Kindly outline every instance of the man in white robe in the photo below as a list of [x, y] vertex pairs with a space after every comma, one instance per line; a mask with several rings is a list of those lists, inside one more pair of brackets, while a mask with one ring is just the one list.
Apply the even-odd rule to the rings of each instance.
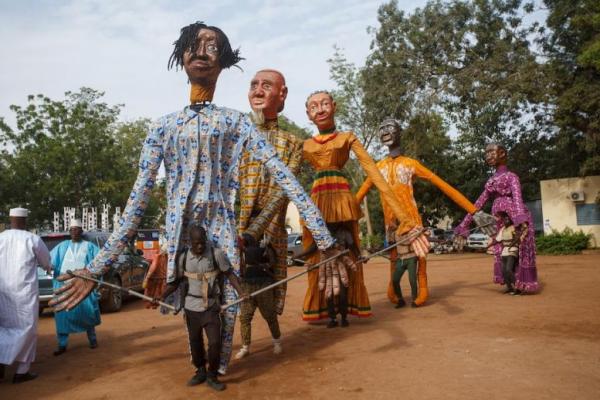
[[38, 376], [30, 371], [30, 364], [34, 361], [36, 351], [38, 314], [39, 308], [37, 267], [40, 266], [49, 272], [51, 271], [50, 256], [47, 248], [39, 236], [26, 231], [26, 220], [29, 210], [22, 208], [13, 208], [9, 213], [11, 229], [0, 234], [0, 378], [3, 378], [5, 365], [17, 364], [16, 372], [13, 378], [13, 383], [20, 383], [34, 379]]

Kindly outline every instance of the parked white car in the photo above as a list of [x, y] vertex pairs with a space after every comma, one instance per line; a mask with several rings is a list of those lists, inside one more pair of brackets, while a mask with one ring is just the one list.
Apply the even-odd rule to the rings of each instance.
[[491, 238], [487, 235], [481, 232], [474, 232], [468, 236], [465, 248], [472, 251], [486, 251], [488, 247], [491, 242]]

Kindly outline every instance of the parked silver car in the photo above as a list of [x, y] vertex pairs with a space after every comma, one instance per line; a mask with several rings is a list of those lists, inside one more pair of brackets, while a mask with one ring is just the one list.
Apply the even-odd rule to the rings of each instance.
[[[102, 276], [103, 280], [126, 288], [138, 291], [142, 291], [142, 285], [144, 277], [149, 267], [149, 262], [142, 257], [143, 252], [135, 248], [132, 242], [123, 252], [110, 270]], [[102, 312], [112, 312], [119, 311], [122, 305], [122, 300], [125, 295], [122, 291], [113, 289], [105, 286], [100, 286], [99, 291], [100, 297], [99, 301]], [[38, 268], [38, 277], [40, 314], [53, 296], [52, 283], [52, 276], [47, 274], [43, 269]], [[70, 238], [70, 234], [66, 232], [43, 234], [40, 236], [50, 251], [61, 242]], [[90, 231], [83, 234], [84, 239], [92, 242], [100, 248], [102, 248], [110, 233]]]
[[296, 233], [290, 233], [288, 235], [287, 258], [287, 266], [293, 266], [297, 264], [293, 259], [297, 257], [301, 253], [303, 252], [302, 239], [302, 234]]

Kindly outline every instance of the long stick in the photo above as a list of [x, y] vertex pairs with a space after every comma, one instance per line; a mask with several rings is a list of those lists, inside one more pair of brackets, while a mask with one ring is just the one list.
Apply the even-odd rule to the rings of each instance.
[[382, 254], [394, 248], [399, 245], [406, 245], [411, 243], [411, 241], [423, 233], [427, 229], [423, 228], [404, 238], [400, 241], [392, 244], [380, 250], [365, 257], [362, 257], [358, 260], [362, 262], [369, 260], [369, 259]]
[[98, 284], [110, 287], [128, 293], [126, 294], [132, 295], [145, 300], [156, 303], [160, 305], [168, 308], [175, 312], [176, 311], [175, 307], [171, 305], [142, 294], [134, 291], [111, 283], [102, 281], [94, 278], [77, 274], [70, 270], [68, 270], [65, 272], [71, 276], [80, 278], [98, 283]]
[[[402, 241], [394, 243], [387, 247], [369, 255], [370, 256], [362, 257], [358, 260], [362, 262], [367, 260], [376, 256], [381, 255], [389, 250], [390, 250], [399, 245], [410, 244], [410, 241], [426, 230], [422, 229], [405, 238]], [[299, 259], [293, 259], [294, 262], [299, 262], [305, 265], [306, 261]], [[384, 258], [390, 259], [390, 257], [383, 255]]]
[[[261, 293], [269, 290], [282, 284], [297, 278], [322, 265], [350, 252], [347, 249], [334, 256], [328, 258], [318, 263], [311, 266], [305, 270], [299, 273], [274, 283], [258, 290], [249, 294], [248, 298], [254, 297]], [[246, 298], [241, 298], [235, 301], [221, 306], [221, 311], [223, 311], [246, 300]]]

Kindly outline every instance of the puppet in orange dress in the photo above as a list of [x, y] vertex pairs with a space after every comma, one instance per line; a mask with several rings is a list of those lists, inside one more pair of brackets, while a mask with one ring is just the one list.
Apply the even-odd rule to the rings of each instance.
[[[436, 186], [458, 205], [469, 213], [474, 213], [478, 210], [467, 198], [416, 160], [401, 155], [400, 139], [402, 131], [398, 122], [393, 119], [386, 119], [381, 123], [379, 133], [381, 142], [389, 148], [389, 156], [378, 162], [377, 167], [391, 188], [394, 194], [400, 202], [405, 213], [409, 214], [411, 220], [416, 220], [418, 225], [423, 225], [415, 202], [412, 183], [415, 177], [427, 180]], [[428, 293], [426, 267], [426, 259], [425, 254], [418, 257], [418, 272], [409, 267], [409, 275], [413, 296], [412, 303], [414, 307], [422, 305], [428, 299]], [[388, 287], [388, 298], [400, 308], [405, 304], [399, 289], [399, 283], [402, 273], [395, 275], [396, 270], [403, 267], [414, 249], [408, 248], [409, 254], [399, 256], [396, 251], [392, 252], [390, 268], [391, 278]], [[387, 228], [395, 229], [398, 223], [395, 216], [396, 213], [392, 211], [386, 198], [382, 196], [382, 202], [385, 224]], [[372, 186], [374, 182], [369, 177], [363, 184], [356, 195], [356, 199], [359, 204]], [[416, 272], [418, 280], [418, 296], [414, 297], [417, 291], [415, 275]], [[398, 281], [394, 289], [394, 280]]]
[[[398, 233], [403, 234], [420, 227], [416, 220], [410, 218], [386, 182], [371, 158], [353, 133], [336, 131], [334, 119], [336, 104], [329, 92], [319, 91], [309, 95], [306, 104], [306, 111], [309, 118], [319, 128], [319, 135], [305, 141], [303, 147], [303, 157], [317, 171], [310, 196], [320, 210], [327, 223], [341, 225], [353, 235], [355, 244], [359, 247], [358, 226], [357, 222], [362, 215], [358, 204], [350, 191], [350, 185], [341, 171], [353, 151], [367, 175], [377, 187], [390, 206], [391, 211], [399, 222]], [[364, 282], [362, 265], [358, 264], [356, 270], [347, 271], [349, 283], [347, 297], [349, 314], [361, 317], [371, 316], [371, 309], [368, 295]], [[326, 291], [319, 290], [319, 272], [315, 269], [308, 274], [308, 287], [303, 306], [303, 320], [317, 320], [328, 316], [327, 299]], [[428, 241], [424, 235], [420, 235], [412, 242], [422, 256], [428, 252]], [[309, 249], [313, 241], [309, 231], [304, 228], [303, 243], [305, 249]], [[319, 254], [308, 259], [309, 263], [319, 262]], [[351, 254], [355, 261], [358, 255]], [[333, 314], [332, 321], [336, 319]]]

